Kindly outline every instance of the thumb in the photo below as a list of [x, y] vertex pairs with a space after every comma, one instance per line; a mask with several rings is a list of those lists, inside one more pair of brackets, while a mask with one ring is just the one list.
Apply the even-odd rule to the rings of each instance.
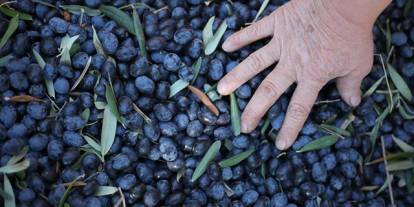
[[358, 75], [357, 75], [352, 74], [352, 73], [342, 77], [339, 77], [336, 82], [337, 88], [343, 100], [349, 105], [353, 107], [355, 107], [359, 105], [361, 101], [361, 90], [360, 88], [363, 77], [364, 76]]

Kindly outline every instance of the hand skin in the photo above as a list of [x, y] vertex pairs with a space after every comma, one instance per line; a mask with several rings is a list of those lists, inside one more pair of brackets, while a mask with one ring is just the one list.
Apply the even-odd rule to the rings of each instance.
[[355, 107], [361, 102], [361, 95], [360, 86], [363, 79], [370, 71], [373, 63], [373, 51], [372, 28], [376, 18], [392, 0], [292, 0], [281, 7], [268, 16], [229, 37], [224, 43], [222, 47], [225, 51], [230, 52], [237, 50], [255, 41], [268, 37], [272, 37], [269, 43], [253, 53], [243, 61], [218, 82], [218, 92], [223, 95], [228, 95], [244, 83], [266, 68], [277, 62], [276, 67], [263, 81], [256, 91], [242, 114], [242, 132], [247, 133], [254, 130], [266, 112], [293, 83], [297, 85], [287, 110], [287, 114], [276, 140], [276, 147], [283, 151], [292, 145], [306, 120], [321, 88], [331, 79], [336, 79], [337, 87], [343, 100], [348, 104]]

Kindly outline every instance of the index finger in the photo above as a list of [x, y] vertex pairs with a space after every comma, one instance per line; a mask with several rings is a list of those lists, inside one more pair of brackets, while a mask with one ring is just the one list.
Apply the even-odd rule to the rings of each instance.
[[226, 40], [223, 44], [222, 46], [223, 50], [228, 51], [226, 52], [231, 52], [239, 49], [246, 45], [258, 40], [272, 35], [274, 31], [274, 14], [272, 14], [268, 16], [239, 31], [232, 35], [228, 38]]
[[279, 132], [276, 141], [276, 145], [279, 150], [284, 150], [290, 147], [296, 139], [307, 118], [316, 99], [318, 94], [321, 87], [316, 86], [309, 84], [303, 83], [305, 84], [298, 84], [297, 88], [296, 88], [288, 108], [287, 114], [283, 123], [282, 127]]

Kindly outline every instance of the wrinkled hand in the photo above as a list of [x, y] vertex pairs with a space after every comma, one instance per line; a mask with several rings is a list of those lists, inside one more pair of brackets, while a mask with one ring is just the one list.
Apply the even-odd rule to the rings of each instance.
[[252, 132], [266, 112], [278, 99], [287, 88], [296, 82], [297, 86], [291, 99], [283, 125], [278, 134], [276, 144], [279, 149], [286, 149], [292, 145], [307, 118], [321, 88], [330, 80], [336, 78], [337, 87], [344, 101], [352, 106], [357, 106], [361, 100], [361, 94], [360, 87], [362, 79], [369, 73], [373, 60], [373, 44], [371, 31], [372, 25], [367, 26], [351, 20], [343, 16], [323, 0], [293, 0], [276, 10], [270, 15], [229, 37], [222, 46], [225, 51], [231, 52], [257, 40], [271, 36], [273, 37], [268, 44], [253, 53], [230, 72], [218, 83], [218, 92], [226, 96], [260, 72], [274, 63], [278, 62], [277, 66], [263, 81], [256, 91], [242, 114], [242, 133]]

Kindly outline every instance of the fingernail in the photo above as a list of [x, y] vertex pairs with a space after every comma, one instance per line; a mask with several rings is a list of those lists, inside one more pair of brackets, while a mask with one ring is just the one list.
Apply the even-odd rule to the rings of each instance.
[[224, 94], [225, 90], [225, 82], [223, 78], [222, 80], [220, 80], [217, 86], [217, 91], [222, 95], [226, 95]]
[[279, 150], [284, 150], [286, 146], [286, 142], [282, 139], [278, 139], [277, 138], [276, 145]]
[[355, 107], [359, 105], [360, 101], [360, 97], [354, 96], [350, 98], [350, 102], [353, 107]]

